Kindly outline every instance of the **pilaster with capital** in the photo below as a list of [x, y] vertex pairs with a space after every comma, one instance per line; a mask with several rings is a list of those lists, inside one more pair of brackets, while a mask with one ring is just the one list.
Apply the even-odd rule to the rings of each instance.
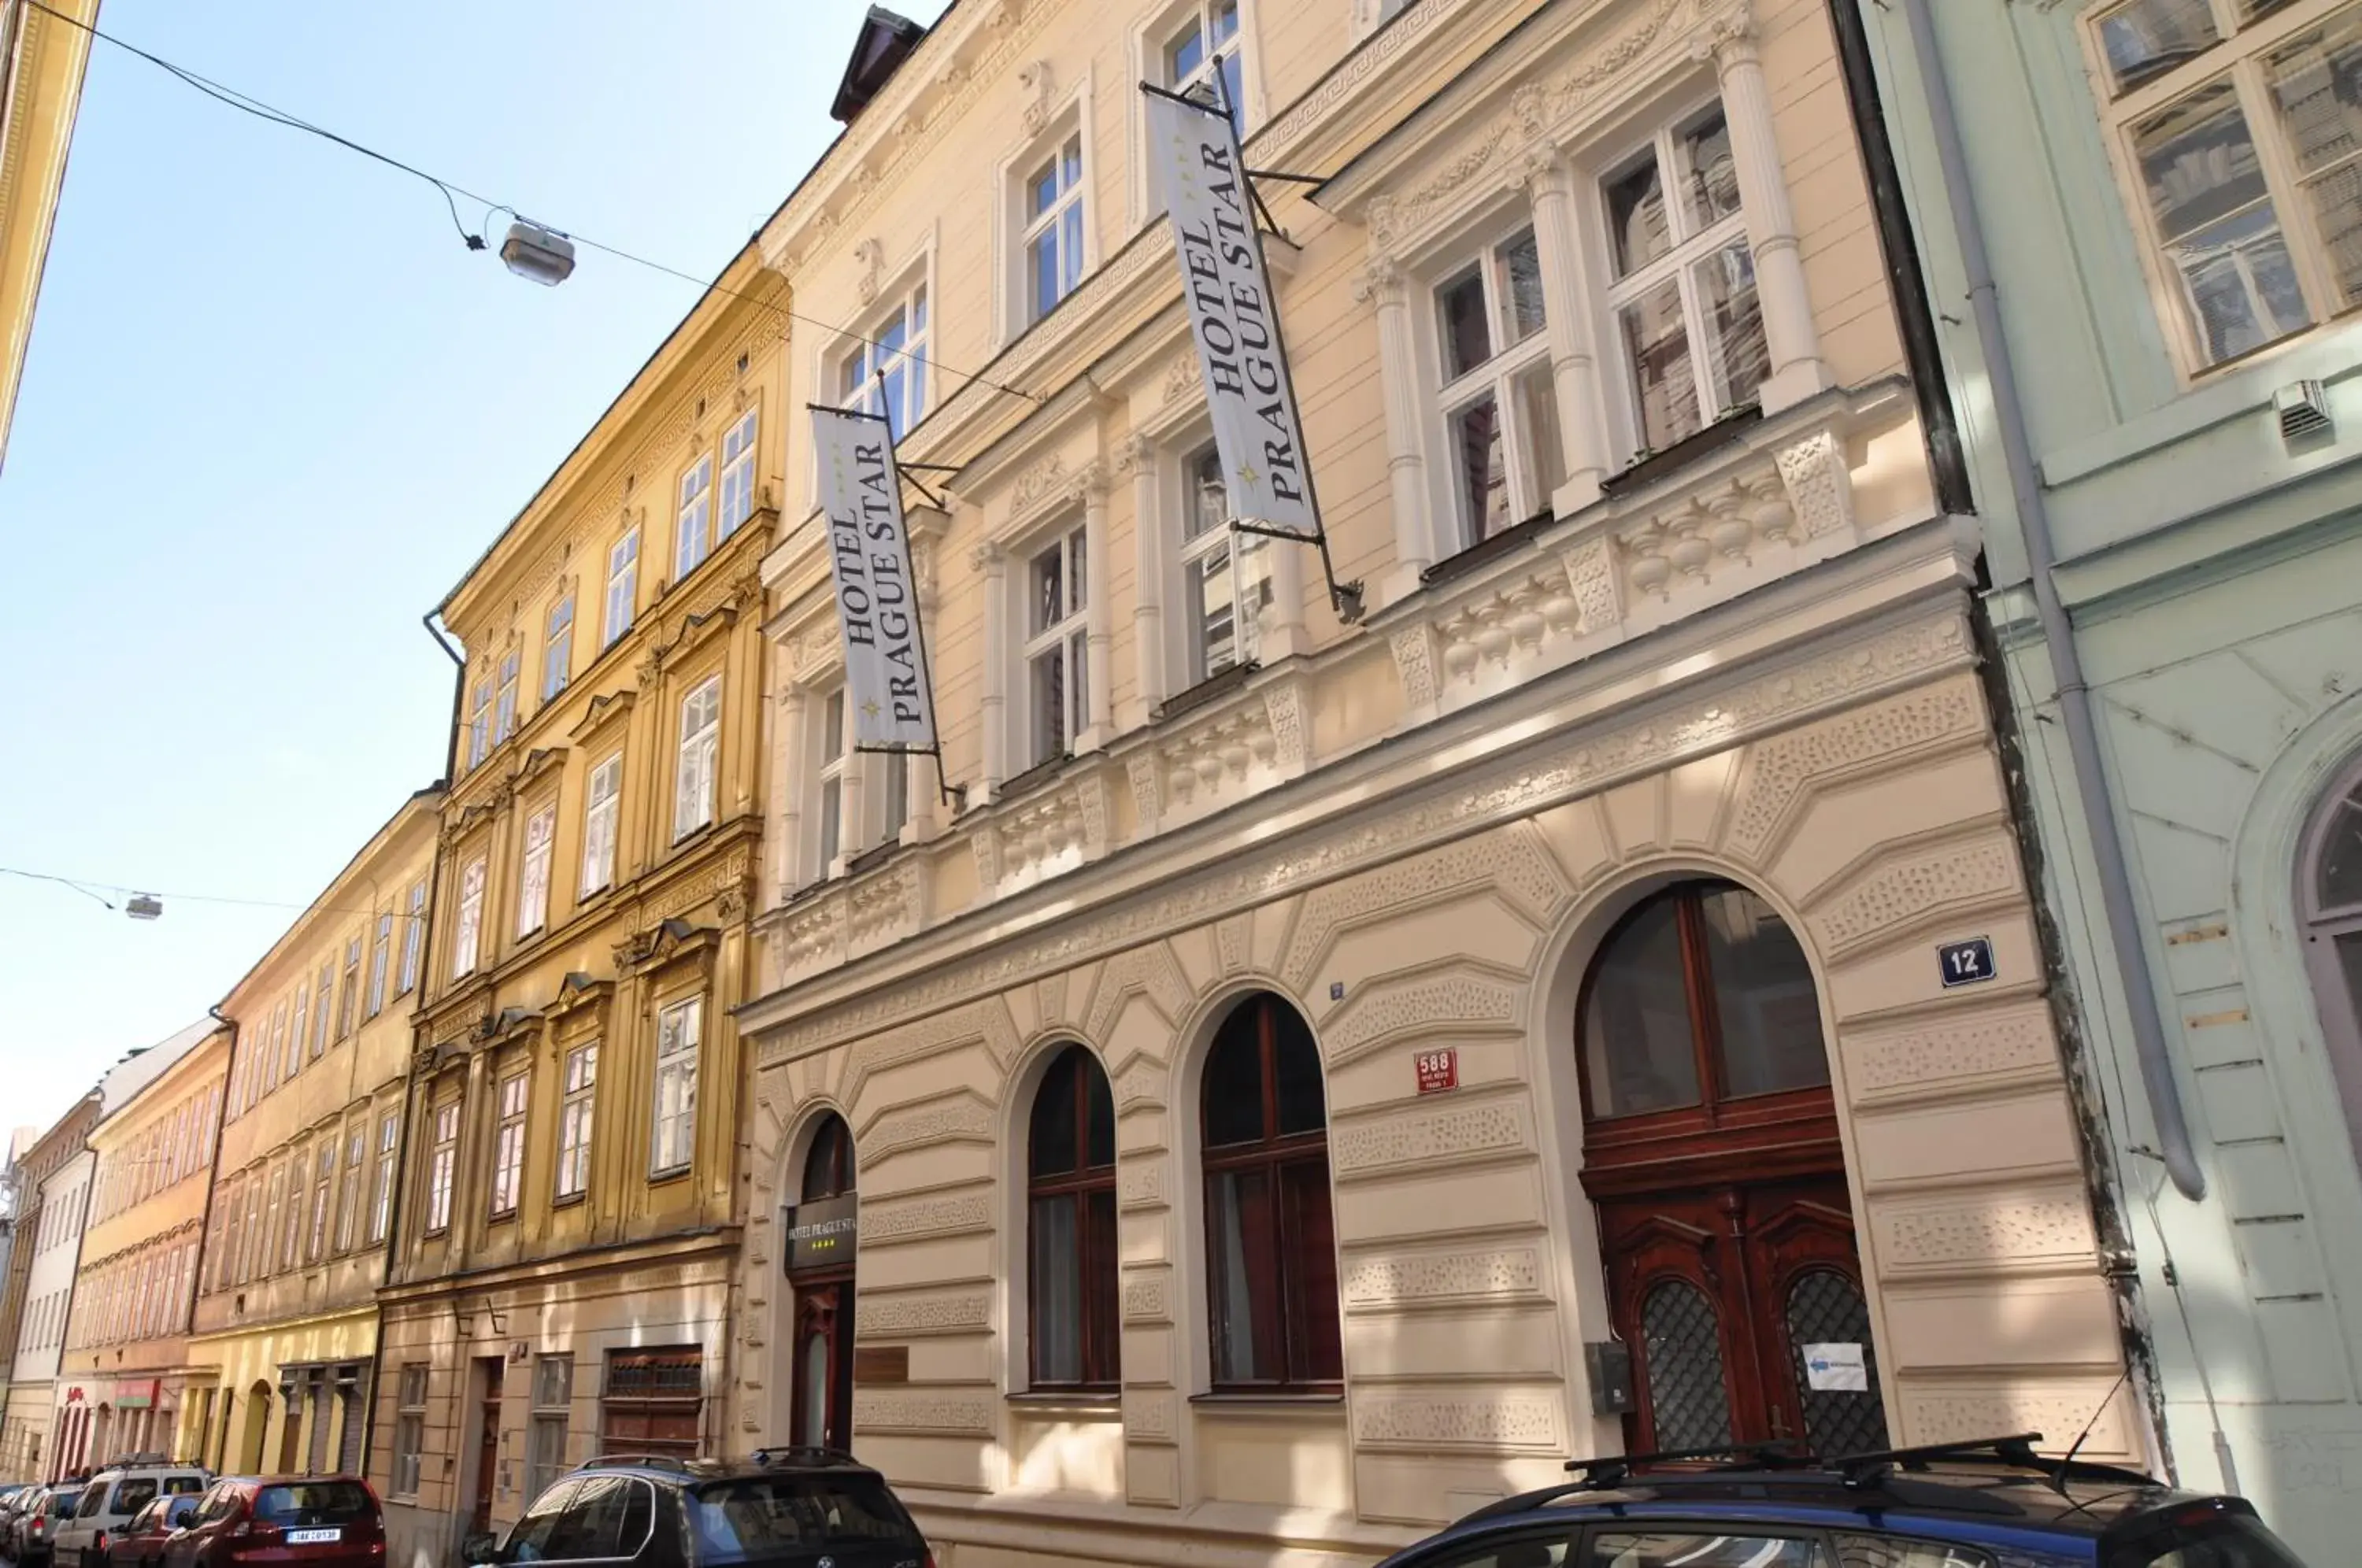
[[1129, 472], [1132, 481], [1134, 569], [1134, 655], [1136, 662], [1137, 713], [1126, 719], [1129, 727], [1143, 724], [1168, 693], [1162, 618], [1164, 582], [1162, 519], [1158, 516], [1159, 481], [1157, 445], [1148, 435], [1136, 432], [1124, 438], [1118, 450], [1118, 470]]
[[984, 580], [984, 659], [979, 702], [982, 766], [978, 797], [982, 801], [993, 799], [1007, 776], [1006, 684], [1010, 630], [1006, 587], [1007, 554], [998, 545], [988, 541], [974, 547], [969, 564]]
[[797, 683], [792, 654], [782, 645], [775, 652], [777, 701], [772, 737], [774, 748], [774, 798], [772, 861], [777, 899], [782, 902], [799, 882], [803, 751], [806, 695]]
[[1769, 93], [1751, 24], [1734, 22], [1717, 28], [1709, 47], [1718, 81], [1745, 222], [1755, 265], [1757, 289], [1771, 371], [1759, 394], [1764, 414], [1773, 414], [1830, 386], [1833, 379], [1821, 359], [1796, 230], [1781, 165]]
[[1584, 255], [1574, 211], [1574, 179], [1556, 147], [1539, 141], [1524, 155], [1518, 173], [1531, 204], [1548, 330], [1553, 386], [1567, 476], [1551, 498], [1554, 514], [1564, 517], [1596, 500], [1607, 469], [1598, 359], [1591, 322]]
[[[900, 835], [904, 843], [923, 843], [936, 836], [939, 797], [938, 757], [923, 754], [911, 754], [895, 764], [905, 768], [906, 820]], [[922, 625], [933, 625], [938, 601], [936, 558], [941, 544], [933, 537], [912, 540], [914, 586]], [[936, 679], [931, 653], [927, 671], [930, 704], [939, 702], [934, 690]], [[941, 745], [943, 714], [936, 706], [937, 741]]]
[[1420, 383], [1407, 282], [1398, 262], [1390, 255], [1375, 249], [1355, 285], [1355, 298], [1374, 306], [1377, 318], [1385, 438], [1396, 563], [1383, 597], [1389, 603], [1418, 589], [1421, 573], [1434, 559], [1420, 432], [1421, 413], [1417, 390]]
[[1113, 734], [1111, 698], [1111, 607], [1108, 602], [1107, 564], [1109, 547], [1108, 500], [1109, 478], [1105, 462], [1094, 458], [1080, 468], [1072, 489], [1084, 506], [1086, 550], [1084, 577], [1087, 724], [1075, 739], [1075, 750], [1084, 752], [1101, 749]]

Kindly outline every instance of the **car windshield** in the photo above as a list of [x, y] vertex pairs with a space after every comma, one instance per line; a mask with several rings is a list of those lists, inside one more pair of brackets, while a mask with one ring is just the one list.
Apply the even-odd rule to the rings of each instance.
[[703, 1561], [746, 1560], [864, 1541], [917, 1544], [916, 1530], [878, 1478], [863, 1475], [812, 1474], [756, 1476], [707, 1484], [690, 1492], [689, 1512]]
[[260, 1523], [286, 1527], [351, 1524], [373, 1518], [374, 1507], [368, 1490], [359, 1482], [347, 1479], [268, 1485], [259, 1489], [254, 1506], [254, 1518]]

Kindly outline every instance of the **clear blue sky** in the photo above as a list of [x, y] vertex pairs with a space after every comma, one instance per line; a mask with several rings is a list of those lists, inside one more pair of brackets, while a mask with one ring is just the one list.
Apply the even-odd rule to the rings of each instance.
[[[555, 291], [511, 276], [492, 255], [467, 253], [433, 188], [316, 139], [237, 114], [103, 42], [94, 50], [0, 495], [0, 865], [175, 892], [306, 901], [444, 758], [452, 669], [418, 624], [695, 301], [694, 286], [591, 252]], [[435, 0], [397, 7], [308, 0], [105, 0], [101, 28], [192, 70], [558, 226], [711, 278], [811, 164], [838, 128], [825, 113], [866, 0]], [[165, 1038], [223, 997], [295, 912], [168, 898], [161, 921], [137, 923], [66, 889], [0, 876], [0, 1126], [50, 1121], [125, 1051]], [[894, 8], [932, 22], [944, 0], [899, 0]]]

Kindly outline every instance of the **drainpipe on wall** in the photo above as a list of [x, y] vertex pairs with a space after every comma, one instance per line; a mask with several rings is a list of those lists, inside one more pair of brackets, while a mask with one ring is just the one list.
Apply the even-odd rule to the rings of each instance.
[[2091, 841], [2112, 947], [2129, 1010], [2136, 1057], [2158, 1142], [2158, 1153], [2175, 1187], [2192, 1202], [2204, 1198], [2208, 1185], [2196, 1159], [2135, 904], [2122, 837], [2110, 808], [2089, 689], [2072, 624], [2054, 585], [2056, 557], [2044, 490], [2036, 469], [2009, 345], [2002, 328], [1994, 278], [1969, 174], [1955, 107], [1928, 0], [1901, 0], [1932, 127], [1949, 211], [1965, 268], [1976, 336], [1984, 364], [2029, 569], [2037, 622], [2051, 657], [2080, 812]]

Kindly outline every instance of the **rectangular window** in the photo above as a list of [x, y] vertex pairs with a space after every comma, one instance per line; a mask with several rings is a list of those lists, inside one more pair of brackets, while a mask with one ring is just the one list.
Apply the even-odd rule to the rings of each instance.
[[694, 571], [710, 555], [712, 547], [711, 525], [712, 461], [710, 455], [699, 458], [681, 477], [679, 483], [673, 581], [679, 583]]
[[324, 1137], [316, 1152], [306, 1249], [306, 1260], [316, 1263], [326, 1255], [328, 1244], [333, 1185], [337, 1164], [337, 1147], [333, 1139]]
[[417, 985], [425, 925], [427, 886], [423, 878], [412, 886], [406, 897], [397, 995], [409, 993]]
[[594, 1043], [568, 1051], [564, 1062], [563, 1092], [554, 1195], [561, 1198], [578, 1196], [588, 1190], [595, 1105], [598, 1044]]
[[584, 899], [610, 886], [613, 880], [622, 757], [617, 752], [600, 762], [591, 771], [587, 785], [583, 842], [583, 855], [579, 898]]
[[281, 1214], [287, 1199], [289, 1169], [283, 1165], [270, 1173], [268, 1193], [256, 1270], [258, 1274], [265, 1276], [273, 1272], [271, 1259], [279, 1244], [279, 1238], [289, 1229], [282, 1226]]
[[547, 917], [556, 806], [554, 801], [541, 807], [528, 819], [524, 832], [516, 928], [517, 936], [522, 940], [544, 929]]
[[1027, 570], [1028, 606], [1025, 646], [1030, 734], [1030, 764], [1037, 766], [1068, 754], [1076, 734], [1087, 725], [1089, 710], [1086, 629], [1087, 565], [1085, 530], [1078, 525], [1033, 557]]
[[1536, 239], [1530, 228], [1488, 248], [1481, 257], [1447, 277], [1435, 292], [1443, 385], [1439, 397], [1462, 548], [1548, 510], [1551, 494], [1564, 476]]
[[399, 1373], [395, 1428], [392, 1458], [392, 1493], [403, 1496], [414, 1496], [420, 1489], [429, 1368], [425, 1364], [403, 1364]]
[[535, 1497], [564, 1472], [570, 1414], [572, 1358], [568, 1354], [538, 1355], [534, 1365], [531, 1425], [527, 1454], [525, 1500]]
[[[274, 1037], [283, 1041], [281, 1082], [295, 1077], [303, 1065], [304, 1040], [301, 1032], [290, 1031], [284, 1003], [274, 1013]], [[331, 998], [334, 985], [334, 966], [332, 959], [323, 962], [317, 975], [315, 1012], [315, 1040], [325, 1039], [332, 1020]]]
[[[1198, 0], [1167, 36], [1161, 55], [1165, 87], [1184, 94], [1203, 86], [1229, 108], [1233, 126], [1243, 127], [1241, 63], [1242, 55], [1237, 38], [1240, 16], [1238, 0]], [[1215, 62], [1219, 58], [1220, 82], [1214, 81]]]
[[1718, 104], [1658, 131], [1648, 147], [1611, 172], [1602, 184], [1614, 280], [1607, 296], [1621, 347], [1639, 454], [1661, 451], [1753, 400], [1771, 369], [1728, 130]]
[[471, 770], [484, 760], [491, 749], [491, 716], [493, 690], [492, 681], [489, 676], [480, 678], [471, 688], [467, 732], [466, 767]]
[[715, 675], [694, 688], [681, 702], [677, 761], [674, 835], [676, 843], [714, 820], [720, 717], [720, 676]]
[[515, 733], [520, 718], [517, 686], [522, 656], [513, 647], [502, 657], [499, 668], [499, 685], [494, 721], [493, 745], [498, 745]]
[[879, 321], [840, 367], [840, 403], [884, 415], [893, 438], [897, 441], [923, 416], [926, 404], [927, 290], [922, 282]]
[[368, 997], [364, 1016], [374, 1019], [384, 1010], [392, 948], [392, 933], [395, 918], [392, 913], [382, 913], [377, 919], [370, 958]]
[[1192, 679], [1200, 681], [1257, 658], [1261, 610], [1274, 601], [1264, 542], [1253, 536], [1234, 534], [1230, 528], [1226, 489], [1219, 452], [1210, 445], [1193, 454], [1183, 465], [1182, 539], [1181, 547], [1185, 626]]
[[[310, 1054], [315, 1060], [324, 1053], [329, 1041], [332, 1021], [330, 996], [334, 982], [334, 962], [333, 958], [324, 960], [318, 972], [314, 1019], [314, 1029]], [[300, 1046], [300, 1032], [298, 1037], [290, 1041], [291, 1061], [290, 1077], [300, 1064], [296, 1059]]]
[[757, 412], [750, 409], [723, 435], [717, 537], [726, 539], [755, 512]]
[[546, 702], [562, 692], [570, 681], [574, 620], [574, 595], [569, 591], [549, 612], [546, 627], [542, 678], [541, 701]]
[[384, 1242], [389, 1231], [393, 1194], [397, 1146], [399, 1140], [399, 1116], [394, 1113], [388, 1113], [381, 1118], [379, 1127], [369, 1240], [373, 1243]]
[[650, 1162], [651, 1174], [665, 1174], [688, 1168], [692, 1158], [695, 1132], [700, 1039], [701, 1031], [702, 998], [691, 997], [664, 1009], [658, 1015], [656, 1085]]
[[529, 1081], [529, 1075], [519, 1073], [502, 1081], [498, 1090], [498, 1110], [490, 1193], [490, 1213], [496, 1218], [513, 1215], [520, 1202]]
[[845, 693], [842, 688], [827, 695], [822, 705], [819, 786], [820, 794], [818, 876], [828, 877], [843, 848], [844, 805], [844, 772], [847, 756]]
[[338, 1202], [335, 1242], [336, 1252], [346, 1253], [354, 1245], [358, 1225], [367, 1139], [365, 1128], [355, 1126], [348, 1135]]
[[340, 1042], [351, 1035], [360, 998], [362, 960], [362, 938], [355, 936], [348, 939], [345, 951], [343, 973], [338, 999], [335, 1038]]
[[1074, 135], [1031, 173], [1023, 188], [1023, 237], [1026, 317], [1029, 323], [1043, 316], [1078, 285], [1084, 267], [1085, 218], [1080, 135]]
[[640, 530], [635, 526], [629, 529], [609, 548], [602, 637], [602, 649], [612, 646], [631, 629], [635, 613]]
[[486, 859], [480, 856], [468, 863], [461, 876], [460, 900], [458, 911], [453, 956], [453, 977], [456, 980], [473, 972], [477, 965], [486, 875]]
[[455, 1100], [436, 1108], [434, 1112], [432, 1149], [429, 1161], [426, 1198], [426, 1233], [435, 1234], [447, 1230], [451, 1216], [460, 1105]]
[[281, 1266], [283, 1271], [292, 1271], [301, 1262], [305, 1214], [306, 1170], [304, 1153], [299, 1150], [292, 1157], [287, 1171], [287, 1202], [281, 1236]]
[[248, 1177], [244, 1221], [237, 1264], [237, 1282], [243, 1285], [259, 1273], [267, 1273], [267, 1218], [264, 1205], [265, 1177], [259, 1170]]
[[692, 1345], [608, 1353], [601, 1400], [600, 1448], [602, 1452], [695, 1456], [701, 1451], [702, 1364], [701, 1348]]

